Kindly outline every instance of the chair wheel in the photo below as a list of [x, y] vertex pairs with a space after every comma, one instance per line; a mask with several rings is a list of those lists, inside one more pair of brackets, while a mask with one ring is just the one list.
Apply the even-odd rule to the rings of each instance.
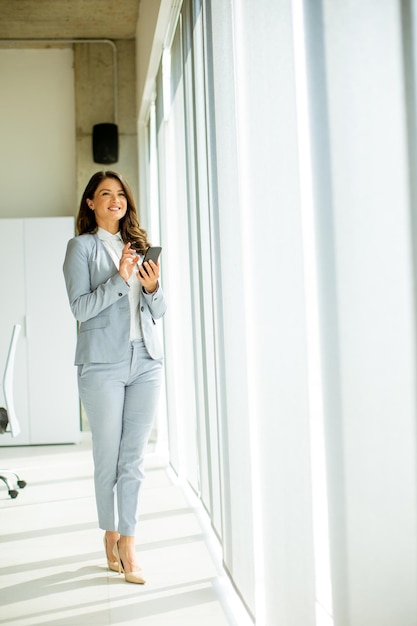
[[13, 499], [15, 499], [18, 495], [18, 491], [16, 490], [9, 490], [9, 496]]
[[18, 487], [22, 489], [27, 485], [26, 481], [22, 480], [18, 480], [17, 483]]

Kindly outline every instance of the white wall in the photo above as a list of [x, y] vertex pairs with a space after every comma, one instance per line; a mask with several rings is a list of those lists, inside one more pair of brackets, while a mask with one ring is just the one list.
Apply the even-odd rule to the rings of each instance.
[[2, 160], [0, 175], [1, 200], [0, 217], [37, 217], [74, 215], [76, 204], [76, 164], [73, 54], [72, 49], [0, 49], [0, 129]]
[[141, 0], [139, 4], [139, 10], [136, 34], [136, 41], [137, 95], [137, 111], [140, 122], [145, 122], [149, 112], [149, 107], [155, 94], [155, 78], [158, 71], [165, 39], [170, 26], [171, 10], [175, 13], [175, 3], [170, 0]]

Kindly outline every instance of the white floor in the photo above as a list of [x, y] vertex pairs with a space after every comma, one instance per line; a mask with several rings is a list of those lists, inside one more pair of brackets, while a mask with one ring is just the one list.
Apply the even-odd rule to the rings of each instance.
[[222, 570], [213, 540], [210, 536], [198, 506], [175, 480], [162, 459], [152, 452], [147, 456], [147, 476], [142, 497], [142, 512], [137, 535], [137, 551], [148, 582], [143, 586], [126, 583], [123, 576], [107, 571], [102, 544], [102, 532], [97, 528], [92, 476], [91, 441], [86, 433], [80, 446], [0, 447], [0, 466], [14, 468], [28, 484], [13, 501], [0, 482], [0, 623], [9, 626], [51, 625], [56, 626], [131, 625], [144, 626], [245, 626], [252, 623], [241, 606]]

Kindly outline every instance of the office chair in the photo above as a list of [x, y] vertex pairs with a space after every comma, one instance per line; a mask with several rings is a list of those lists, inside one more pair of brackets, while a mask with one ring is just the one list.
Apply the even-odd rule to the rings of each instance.
[[[18, 419], [15, 412], [13, 397], [13, 376], [15, 356], [17, 343], [21, 328], [22, 327], [16, 323], [13, 328], [10, 344], [3, 377], [3, 391], [5, 407], [0, 407], [0, 434], [11, 434], [12, 438], [18, 436], [20, 432], [20, 427]], [[3, 468], [0, 468], [0, 480], [4, 482], [8, 489], [9, 496], [13, 499], [16, 498], [19, 492], [14, 487], [13, 483], [21, 489], [25, 487], [26, 483], [15, 471]]]

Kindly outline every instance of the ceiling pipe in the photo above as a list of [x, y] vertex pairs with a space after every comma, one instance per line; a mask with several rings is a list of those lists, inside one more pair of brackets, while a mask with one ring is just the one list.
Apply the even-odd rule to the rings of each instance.
[[111, 46], [113, 54], [113, 66], [114, 88], [114, 122], [117, 126], [118, 120], [118, 78], [117, 55], [117, 48], [114, 42], [108, 39], [0, 39], [0, 43], [21, 44], [29, 43], [46, 44], [82, 44], [86, 43], [97, 44], [105, 44]]

